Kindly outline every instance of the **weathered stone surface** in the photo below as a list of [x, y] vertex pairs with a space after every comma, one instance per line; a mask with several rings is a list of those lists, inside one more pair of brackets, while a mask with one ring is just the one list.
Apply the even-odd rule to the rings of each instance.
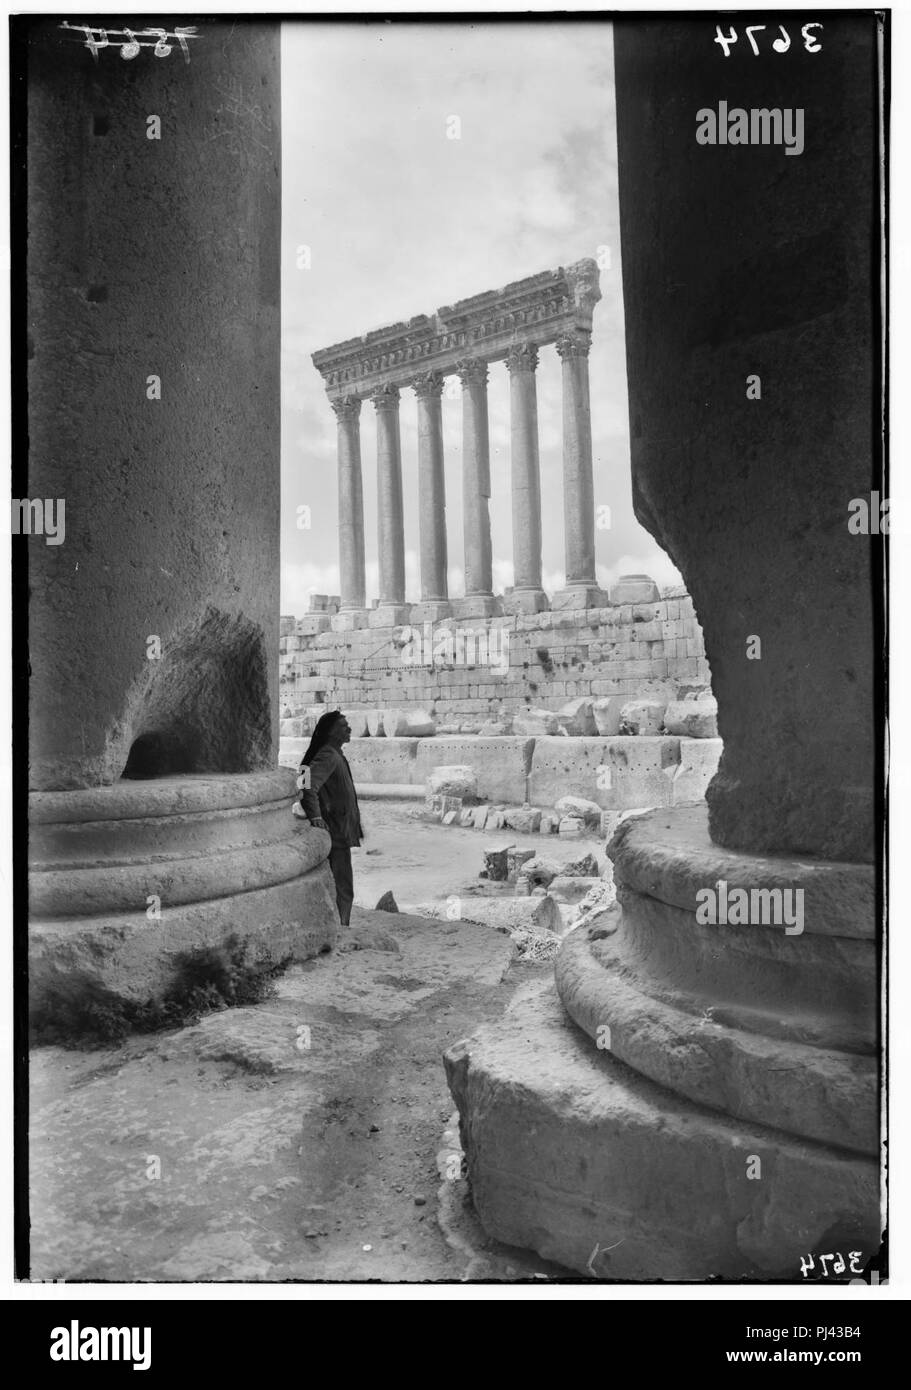
[[[677, 43], [688, 43], [686, 20], [662, 21], [663, 45], [628, 21], [615, 28], [624, 301], [643, 308], [626, 323], [634, 508], [638, 518], [669, 554], [687, 582], [704, 635], [725, 752], [707, 794], [714, 840], [736, 850], [809, 854], [835, 860], [873, 860], [878, 724], [874, 715], [875, 647], [873, 592], [881, 583], [872, 540], [848, 532], [849, 499], [868, 497], [879, 468], [869, 414], [875, 383], [878, 277], [865, 210], [877, 196], [876, 28], [872, 20], [841, 21], [855, 57], [847, 74], [828, 68], [813, 77], [817, 109], [832, 111], [824, 140], [840, 154], [837, 186], [821, 160], [744, 160], [737, 146], [718, 147], [708, 162], [679, 111], [690, 107], [717, 69], [708, 52], [680, 64]], [[781, 65], [744, 73], [737, 101], [749, 109], [792, 105], [792, 78]], [[770, 371], [802, 405], [775, 417], [729, 385]], [[768, 281], [745, 268], [767, 264], [777, 262], [788, 286], [786, 303], [769, 295]], [[737, 303], [736, 317], [723, 325], [720, 303]], [[801, 273], [802, 254], [812, 255], [813, 276]], [[672, 232], [663, 217], [670, 199], [675, 210]], [[704, 245], [737, 250], [705, 257]], [[668, 392], [669, 381], [686, 382], [686, 389]]]
[[[473, 1201], [487, 1232], [496, 1239], [540, 1253], [584, 1274], [603, 1279], [793, 1278], [808, 1250], [830, 1248], [849, 1235], [854, 1249], [877, 1250], [880, 1242], [879, 1177], [877, 1162], [692, 1106], [616, 1061], [567, 1019], [550, 984], [519, 997], [500, 1022], [485, 1027], [444, 1054], [447, 1078], [460, 1114], [460, 1131], [468, 1162]], [[746, 1155], [762, 1156], [763, 1181], [744, 1182]]]
[[532, 806], [521, 806], [523, 807], [510, 808], [506, 811], [504, 819], [507, 826], [514, 830], [526, 833], [533, 833], [539, 830], [542, 813], [540, 809]]
[[526, 800], [526, 778], [534, 744], [532, 740], [518, 737], [490, 738], [435, 738], [416, 741], [416, 778], [425, 783], [432, 768], [446, 764], [463, 763], [471, 766], [476, 775], [478, 795], [491, 802], [511, 802], [521, 804]]
[[558, 831], [560, 816], [544, 813], [543, 812], [539, 829], [540, 834], [556, 834]]
[[394, 913], [398, 913], [399, 909], [394, 896], [391, 890], [384, 893], [377, 902], [375, 906], [375, 911], [382, 911]]
[[540, 855], [534, 854], [521, 865], [518, 876], [532, 886], [546, 888], [562, 871], [561, 865], [557, 862]]
[[545, 735], [556, 735], [559, 731], [559, 723], [555, 714], [545, 709], [528, 709], [520, 712], [513, 717], [513, 730], [515, 734], [523, 736], [534, 737]]
[[620, 695], [597, 698], [593, 701], [592, 710], [597, 734], [603, 737], [619, 735], [620, 725], [621, 710], [627, 697]]
[[673, 702], [668, 705], [664, 717], [664, 726], [667, 733], [695, 739], [717, 739], [717, 703], [714, 697], [695, 698], [691, 696], [682, 701]]
[[506, 932], [518, 930], [529, 931], [539, 935], [558, 934], [562, 929], [562, 920], [557, 904], [547, 895], [530, 897], [465, 898], [462, 903], [462, 920], [479, 922]]
[[418, 776], [416, 752], [418, 747], [418, 739], [352, 738], [344, 750], [356, 786], [366, 783], [423, 784], [424, 779]]
[[562, 869], [563, 875], [593, 878], [597, 878], [600, 872], [598, 862], [593, 853], [587, 853], [578, 859], [567, 862]]
[[32, 811], [29, 958], [30, 1004], [34, 1019], [64, 1019], [98, 998], [137, 1004], [162, 999], [175, 983], [181, 956], [234, 941], [246, 945], [250, 959], [267, 966], [288, 959], [305, 959], [332, 945], [339, 922], [327, 863], [328, 834], [296, 821], [289, 813], [295, 793], [293, 774], [284, 770], [237, 777], [170, 778], [118, 783], [115, 787], [36, 794]]
[[368, 733], [371, 738], [378, 738], [383, 737], [385, 733], [384, 724], [384, 711], [381, 709], [371, 709], [366, 712], [367, 727]]
[[383, 710], [383, 724], [385, 736], [389, 738], [422, 738], [435, 736], [436, 728], [432, 717], [425, 710], [414, 710], [407, 708]]
[[558, 903], [574, 905], [582, 901], [593, 886], [599, 885], [601, 881], [599, 877], [583, 877], [564, 873], [553, 879], [548, 888], [548, 893]]
[[707, 788], [717, 769], [722, 750], [721, 739], [695, 738], [680, 738], [680, 762], [675, 773], [672, 786], [672, 800], [674, 805], [704, 799]]
[[612, 605], [650, 603], [659, 601], [661, 596], [656, 584], [649, 576], [640, 574], [622, 576], [610, 590], [610, 601]]
[[514, 846], [502, 846], [488, 849], [484, 851], [485, 870], [489, 880], [502, 882], [507, 881], [509, 869], [508, 862], [509, 851]]
[[[662, 733], [666, 706], [666, 702], [643, 700], [630, 702], [624, 705], [620, 713], [620, 734], [636, 736], [655, 736]], [[668, 730], [668, 732], [679, 732], [676, 730]]]
[[579, 697], [568, 702], [557, 713], [557, 720], [559, 727], [569, 736], [596, 736], [598, 731], [593, 712], [593, 703], [590, 697]]
[[477, 798], [477, 778], [472, 768], [464, 765], [445, 765], [432, 769], [427, 780], [428, 792], [433, 795], [457, 796], [463, 799], [470, 798]]
[[570, 838], [581, 838], [585, 829], [585, 823], [581, 818], [566, 816], [560, 819], [558, 826], [558, 833], [561, 837]]
[[488, 805], [473, 808], [472, 815], [472, 823], [474, 828], [479, 829], [484, 829], [487, 822], [490, 810]]
[[508, 874], [508, 881], [515, 883], [523, 864], [535, 857], [535, 851], [531, 849], [524, 849], [510, 848], [507, 856]]
[[562, 816], [576, 816], [584, 820], [588, 824], [594, 826], [600, 824], [601, 807], [596, 803], [577, 796], [563, 796], [555, 803], [555, 810]]

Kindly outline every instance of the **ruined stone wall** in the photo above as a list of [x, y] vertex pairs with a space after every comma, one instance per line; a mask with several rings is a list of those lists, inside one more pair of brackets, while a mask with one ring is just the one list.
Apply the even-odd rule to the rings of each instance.
[[464, 620], [446, 619], [431, 625], [375, 629], [313, 631], [329, 619], [283, 617], [280, 644], [280, 700], [283, 737], [306, 736], [320, 710], [339, 707], [350, 713], [385, 708], [427, 711], [439, 732], [501, 732], [485, 727], [497, 723], [510, 733], [511, 718], [530, 708], [557, 711], [573, 699], [615, 697], [668, 701], [693, 690], [710, 688], [710, 671], [691, 597], [678, 587], [647, 603], [616, 603], [605, 607]]

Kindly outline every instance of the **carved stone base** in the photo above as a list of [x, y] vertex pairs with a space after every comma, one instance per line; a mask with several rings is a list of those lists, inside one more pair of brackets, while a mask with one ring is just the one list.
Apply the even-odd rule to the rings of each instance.
[[583, 1270], [596, 1247], [613, 1247], [591, 1273], [618, 1278], [799, 1277], [802, 1257], [853, 1250], [861, 1266], [880, 1250], [877, 998], [874, 874], [868, 865], [730, 852], [709, 841], [705, 803], [651, 811], [621, 823], [609, 845], [619, 903], [567, 936], [554, 965], [556, 990], [565, 1018], [543, 996], [446, 1054], [450, 1085], [459, 1107], [475, 1205], [489, 1234]]
[[425, 622], [434, 622], [452, 616], [452, 605], [449, 600], [425, 600], [412, 606], [410, 622], [414, 625]]
[[452, 601], [452, 616], [460, 619], [498, 616], [502, 613], [501, 599], [493, 595], [473, 594]]
[[339, 922], [328, 863], [329, 836], [292, 817], [291, 806], [296, 794], [294, 773], [281, 769], [262, 773], [203, 775], [119, 782], [106, 788], [31, 794], [30, 803], [29, 995], [33, 1017], [64, 1023], [71, 1014], [75, 1019], [94, 1001], [140, 1005], [165, 996], [179, 973], [181, 956], [235, 942], [246, 949], [248, 960], [267, 965], [311, 956], [333, 944]]
[[601, 608], [607, 606], [609, 602], [608, 594], [597, 586], [579, 585], [571, 585], [554, 593], [551, 600], [551, 607], [554, 611], [571, 609], [592, 608]]
[[529, 588], [525, 589], [514, 589], [509, 593], [504, 595], [501, 601], [503, 615], [530, 614], [548, 610], [550, 606], [546, 593], [541, 588]]
[[411, 605], [383, 604], [369, 610], [367, 626], [372, 629], [391, 627], [411, 623]]
[[350, 608], [341, 610], [330, 617], [330, 629], [337, 632], [366, 628], [368, 624], [369, 610], [365, 608]]

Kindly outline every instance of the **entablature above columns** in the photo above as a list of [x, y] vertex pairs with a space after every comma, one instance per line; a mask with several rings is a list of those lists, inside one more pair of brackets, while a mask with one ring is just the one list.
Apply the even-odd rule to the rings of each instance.
[[454, 375], [467, 358], [487, 363], [507, 358], [511, 350], [527, 343], [537, 348], [570, 337], [591, 334], [593, 308], [601, 297], [596, 261], [587, 259], [464, 300], [401, 324], [389, 326], [313, 353], [312, 361], [323, 378], [330, 399], [354, 396], [365, 398], [388, 386], [403, 386], [431, 373]]

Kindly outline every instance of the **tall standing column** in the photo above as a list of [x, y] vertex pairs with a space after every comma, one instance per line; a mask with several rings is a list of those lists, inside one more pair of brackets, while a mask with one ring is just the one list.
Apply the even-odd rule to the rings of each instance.
[[332, 627], [337, 630], [366, 626], [364, 516], [359, 421], [361, 402], [357, 396], [346, 396], [331, 402], [338, 424], [338, 521], [341, 611], [333, 617]]
[[595, 527], [590, 403], [588, 365], [591, 337], [587, 331], [577, 330], [558, 339], [555, 345], [562, 362], [564, 448], [563, 453], [564, 515], [566, 587], [554, 596], [554, 608], [599, 607], [607, 602], [607, 596], [597, 586], [595, 567]]
[[511, 481], [514, 577], [514, 588], [504, 601], [504, 609], [510, 612], [536, 612], [548, 608], [547, 598], [541, 586], [542, 546], [540, 475], [536, 387], [537, 349], [532, 343], [516, 344], [505, 358], [510, 376], [511, 437]]
[[463, 462], [463, 520], [465, 567], [465, 596], [453, 605], [454, 614], [459, 617], [489, 616], [500, 610], [492, 589], [492, 557], [489, 512], [490, 482], [487, 390], [488, 364], [478, 359], [464, 359], [456, 367], [462, 384]]
[[378, 389], [372, 397], [376, 412], [377, 432], [377, 470], [379, 605], [369, 613], [369, 627], [389, 626], [408, 621], [409, 611], [405, 603], [404, 531], [399, 414], [400, 392], [398, 386], [388, 385]]
[[446, 515], [441, 400], [444, 379], [440, 372], [427, 372], [416, 378], [412, 383], [418, 405], [418, 491], [421, 577], [421, 603], [412, 609], [412, 621], [434, 621], [451, 613], [448, 597]]

